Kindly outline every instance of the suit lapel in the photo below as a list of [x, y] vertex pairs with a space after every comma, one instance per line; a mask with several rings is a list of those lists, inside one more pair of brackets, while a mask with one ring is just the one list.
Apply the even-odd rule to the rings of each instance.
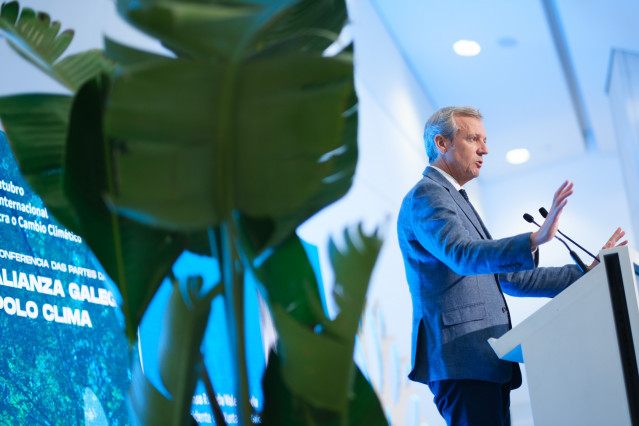
[[470, 205], [448, 180], [443, 175], [433, 168], [427, 167], [423, 174], [426, 177], [438, 183], [448, 190], [454, 202], [459, 206], [478, 233], [483, 239], [490, 239], [490, 236], [485, 233], [484, 228], [480, 222], [478, 217], [473, 210]]

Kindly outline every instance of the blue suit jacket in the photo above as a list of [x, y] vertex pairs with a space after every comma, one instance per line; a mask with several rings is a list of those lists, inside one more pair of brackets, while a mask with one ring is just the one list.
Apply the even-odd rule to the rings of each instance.
[[473, 379], [504, 383], [512, 379], [513, 363], [498, 359], [487, 342], [489, 337], [499, 337], [511, 328], [509, 312], [502, 291], [516, 296], [554, 296], [581, 276], [581, 272], [574, 264], [558, 268], [537, 268], [531, 253], [530, 233], [497, 240], [490, 239], [467, 202], [442, 174], [429, 166], [421, 179], [404, 198], [398, 218], [398, 234], [413, 305], [412, 346], [412, 368], [409, 379], [424, 382], [447, 379]]

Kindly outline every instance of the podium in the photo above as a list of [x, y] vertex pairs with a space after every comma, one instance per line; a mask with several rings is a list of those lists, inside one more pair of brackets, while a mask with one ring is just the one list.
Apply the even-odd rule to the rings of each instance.
[[498, 339], [492, 338], [488, 341], [500, 359], [525, 363], [534, 422], [536, 426], [559, 425], [628, 425], [639, 426], [639, 377], [637, 356], [639, 352], [639, 254], [626, 246], [605, 250], [600, 253], [601, 263], [570, 286], [521, 323]]

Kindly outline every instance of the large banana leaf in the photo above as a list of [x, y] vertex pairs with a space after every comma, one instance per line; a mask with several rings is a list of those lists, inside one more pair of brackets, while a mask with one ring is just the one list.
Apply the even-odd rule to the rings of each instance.
[[259, 280], [265, 288], [268, 301], [271, 306], [279, 306], [293, 320], [307, 329], [313, 329], [317, 326], [323, 327], [328, 321], [325, 317], [319, 292], [315, 273], [300, 239], [296, 235], [292, 236], [277, 246], [266, 259], [259, 261], [259, 265], [255, 270]]
[[356, 160], [356, 138], [351, 138], [357, 116], [343, 117], [353, 98], [352, 65], [345, 60], [298, 54], [272, 58], [265, 58], [247, 63], [235, 77], [237, 88], [231, 95], [228, 89], [225, 70], [220, 64], [196, 63], [184, 60], [168, 60], [163, 64], [125, 70], [114, 82], [106, 117], [106, 131], [109, 136], [122, 142], [117, 154], [119, 182], [113, 202], [124, 214], [133, 211], [151, 223], [174, 229], [202, 228], [216, 225], [234, 209], [253, 217], [270, 217], [276, 221], [275, 236], [286, 235], [316, 211], [343, 195], [350, 186]]
[[338, 246], [332, 238], [329, 244], [329, 253], [331, 264], [335, 274], [335, 282], [333, 288], [333, 294], [335, 302], [339, 310], [339, 314], [328, 326], [328, 331], [344, 340], [351, 339], [357, 332], [365, 305], [367, 289], [382, 243], [379, 230], [370, 236], [365, 234], [361, 224], [356, 228], [350, 228], [343, 233], [343, 247]]
[[235, 56], [249, 50], [256, 34], [268, 23], [300, 0], [271, 0], [220, 2], [161, 0], [117, 0], [118, 12], [132, 24], [147, 33], [159, 39], [166, 46], [179, 55], [206, 60], [214, 58], [221, 59]]
[[23, 57], [72, 91], [77, 91], [84, 82], [102, 72], [113, 69], [113, 64], [106, 60], [100, 50], [92, 50], [69, 56], [60, 61], [56, 62], [70, 44], [74, 34], [72, 30], [66, 30], [60, 33], [60, 23], [56, 21], [52, 23], [48, 14], [41, 12], [36, 13], [32, 9], [24, 8], [20, 14], [18, 2], [13, 1], [2, 5], [0, 12], [0, 32], [5, 34], [9, 44]]
[[187, 234], [165, 232], [126, 218], [120, 217], [109, 211], [102, 196], [110, 190], [108, 177], [112, 176], [111, 159], [103, 139], [101, 122], [104, 97], [107, 87], [104, 79], [96, 79], [87, 83], [76, 96], [71, 113], [64, 171], [64, 188], [76, 211], [79, 224], [78, 229], [94, 252], [109, 275], [116, 281], [124, 300], [122, 308], [127, 320], [127, 333], [131, 339], [135, 339], [137, 327], [147, 306], [161, 282], [179, 255], [188, 246]]
[[[294, 237], [274, 251], [257, 270], [259, 278], [267, 289], [269, 302], [279, 337], [278, 350], [281, 378], [293, 394], [316, 408], [341, 413], [347, 412], [350, 403], [354, 368], [353, 359], [354, 337], [364, 305], [366, 292], [371, 273], [382, 242], [376, 235], [366, 236], [360, 227], [344, 232], [344, 247], [340, 249], [331, 241], [331, 260], [335, 271], [337, 302], [340, 312], [332, 322], [324, 317], [316, 288], [313, 270], [298, 240]], [[272, 391], [265, 388], [265, 393]]]
[[250, 55], [265, 49], [270, 51], [274, 49], [293, 51], [322, 51], [333, 42], [346, 21], [346, 8], [344, 0], [288, 0], [229, 2], [210, 3], [199, 1], [148, 1], [118, 0], [118, 9], [123, 17], [140, 29], [154, 36], [179, 55], [203, 59], [219, 59]]
[[292, 393], [282, 379], [282, 359], [276, 354], [272, 352], [269, 357], [269, 362], [263, 378], [263, 387], [265, 391], [265, 401], [262, 422], [263, 426], [306, 426], [310, 425], [321, 426], [365, 425], [370, 426], [381, 426], [389, 424], [372, 385], [365, 378], [357, 366], [354, 366], [354, 377], [352, 383], [352, 392], [349, 396], [346, 412], [342, 413], [321, 409], [309, 404], [305, 399]]
[[322, 52], [334, 41], [344, 25], [347, 18], [345, 1], [341, 0], [318, 1], [314, 0], [301, 0], [288, 13], [280, 15], [275, 19], [257, 36], [258, 42], [255, 47], [258, 51], [264, 49], [270, 52], [275, 50], [310, 51]]
[[[120, 12], [131, 21], [166, 43], [192, 55], [188, 58], [140, 61], [120, 69], [116, 75], [106, 112], [105, 129], [108, 136], [119, 141], [117, 154], [118, 185], [111, 200], [120, 213], [169, 229], [200, 229], [218, 225], [234, 211], [253, 218], [270, 220], [270, 245], [279, 241], [315, 212], [343, 195], [350, 186], [357, 158], [356, 149], [357, 119], [350, 54], [327, 59], [315, 51], [276, 50], [272, 55], [247, 56], [255, 46], [269, 39], [269, 29], [290, 38], [307, 34], [308, 13], [302, 13], [301, 2], [285, 1], [206, 4], [202, 2], [149, 1], [136, 2], [118, 1]], [[317, 18], [324, 33], [338, 26], [325, 12]], [[344, 11], [334, 1], [323, 1], [324, 11]], [[206, 22], [208, 38], [192, 32]], [[223, 30], [226, 40], [214, 36], [228, 25], [234, 30]], [[224, 47], [205, 45], [213, 40], [222, 43]]]
[[104, 53], [107, 58], [122, 66], [129, 66], [139, 64], [150, 64], [156, 62], [163, 63], [168, 57], [154, 53], [148, 52], [124, 45], [121, 44], [107, 37], [104, 40], [105, 48]]

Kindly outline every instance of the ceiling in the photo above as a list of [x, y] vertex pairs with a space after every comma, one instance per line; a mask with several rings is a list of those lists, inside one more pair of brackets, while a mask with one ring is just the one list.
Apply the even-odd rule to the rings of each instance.
[[[639, 52], [639, 0], [615, 0], [604, 2], [593, 0], [493, 0], [482, 2], [470, 0], [428, 1], [420, 0], [370, 0], [430, 101], [436, 107], [465, 104], [478, 107], [484, 115], [490, 150], [489, 167], [483, 168], [481, 180], [486, 181], [558, 163], [589, 152], [615, 153], [616, 145], [606, 86], [611, 54], [614, 49]], [[111, 0], [97, 0], [79, 3], [67, 0], [59, 0], [54, 4], [37, 0], [23, 0], [20, 4], [40, 10], [44, 8], [54, 17], [64, 17], [64, 27], [75, 29], [84, 36], [75, 38], [68, 53], [101, 46], [102, 32], [89, 30], [98, 27], [111, 36], [123, 40], [135, 39], [142, 48], [162, 50], [160, 46], [117, 19]], [[39, 90], [49, 92], [64, 90], [17, 56], [6, 43], [0, 43], [0, 94]], [[481, 53], [473, 57], [460, 57], [453, 52], [452, 44], [459, 39], [476, 40], [482, 47]], [[527, 148], [532, 156], [524, 165], [510, 165], [505, 158], [506, 152], [516, 148]], [[16, 69], [22, 78], [16, 79]]]
[[[472, 0], [422, 1], [370, 0], [432, 103], [436, 107], [465, 104], [478, 107], [485, 117], [484, 122], [488, 134], [490, 166], [482, 170], [482, 179], [489, 180], [563, 161], [588, 152], [615, 153], [614, 132], [606, 88], [611, 52], [615, 49], [639, 52], [639, 0], [616, 0], [605, 2], [590, 0], [548, 0], [524, 1], [496, 0], [477, 2]], [[461, 39], [476, 40], [482, 47], [481, 53], [473, 57], [458, 56], [452, 49], [453, 42]], [[527, 148], [532, 156], [524, 165], [510, 165], [505, 158], [506, 152], [516, 148]]]

